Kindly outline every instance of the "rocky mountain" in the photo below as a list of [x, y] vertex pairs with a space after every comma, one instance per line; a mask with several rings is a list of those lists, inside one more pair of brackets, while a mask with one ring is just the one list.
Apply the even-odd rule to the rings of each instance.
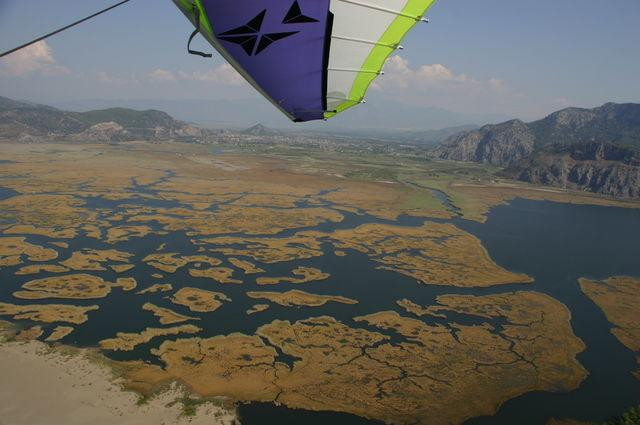
[[501, 172], [502, 176], [537, 184], [581, 190], [585, 190], [619, 198], [640, 198], [640, 152], [631, 148], [616, 145], [609, 143], [591, 142], [563, 146], [559, 145], [539, 151], [533, 155], [510, 166]]
[[170, 140], [190, 140], [202, 138], [206, 135], [207, 131], [174, 119], [164, 112], [153, 110], [140, 111], [122, 108], [114, 108], [85, 112], [72, 112], [41, 105], [15, 101], [7, 98], [0, 97], [0, 138], [33, 141], [62, 140], [84, 142], [111, 142], [137, 140], [153, 141]]
[[599, 142], [634, 146], [640, 149], [640, 104], [617, 104], [609, 103], [595, 109], [568, 108], [554, 113], [541, 120], [530, 123], [525, 123], [519, 120], [513, 120], [501, 124], [484, 126], [478, 130], [460, 133], [451, 137], [435, 150], [435, 155], [442, 159], [481, 162], [502, 166], [509, 166], [545, 147], [558, 145], [562, 146], [590, 142]]
[[450, 137], [436, 150], [436, 154], [439, 158], [460, 161], [480, 162], [503, 166], [516, 162], [532, 154], [535, 148], [536, 142], [535, 134], [527, 124], [519, 120], [513, 120], [500, 124], [488, 125], [474, 131], [463, 132]]
[[485, 126], [477, 130], [460, 133], [449, 138], [433, 151], [434, 156], [441, 159], [486, 163], [504, 167], [503, 175], [509, 177], [533, 183], [584, 190], [624, 198], [640, 198], [640, 104], [618, 104], [608, 103], [600, 107], [592, 109], [568, 108], [554, 113], [541, 120], [529, 123], [513, 120], [501, 124]]
[[281, 133], [277, 131], [267, 127], [261, 124], [257, 124], [253, 126], [242, 131], [241, 134], [255, 136], [271, 136], [281, 134]]
[[568, 145], [576, 143], [593, 142], [607, 142], [622, 145], [630, 145], [640, 149], [640, 104], [622, 104], [608, 103], [600, 107], [592, 109], [569, 108], [556, 112], [541, 120], [530, 124], [540, 145], [557, 144]]

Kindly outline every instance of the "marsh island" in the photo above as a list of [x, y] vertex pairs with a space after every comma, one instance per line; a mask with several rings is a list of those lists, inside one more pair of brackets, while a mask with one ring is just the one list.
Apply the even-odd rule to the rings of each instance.
[[[532, 205], [543, 205], [600, 204], [603, 211], [625, 211], [637, 218], [638, 206], [567, 191], [542, 191], [533, 186], [506, 187], [486, 168], [476, 164], [456, 165], [380, 155], [338, 156], [328, 161], [329, 153], [276, 150], [268, 153], [237, 150], [214, 154], [199, 144], [146, 143], [32, 145], [5, 143], [0, 168], [0, 185], [15, 193], [0, 201], [0, 316], [17, 328], [12, 339], [97, 350], [125, 385], [145, 398], [178, 383], [205, 400], [221, 400], [238, 408], [248, 424], [256, 423], [253, 406], [280, 406], [293, 421], [300, 412], [334, 412], [338, 425], [349, 424], [354, 417], [394, 424], [464, 424], [491, 414], [500, 425], [518, 422], [518, 406], [533, 395], [575, 397], [575, 404], [598, 394], [588, 380], [601, 369], [590, 360], [591, 334], [574, 319], [576, 300], [592, 299], [592, 311], [604, 311], [606, 319], [591, 318], [600, 330], [609, 325], [621, 343], [616, 350], [631, 350], [638, 357], [637, 276], [587, 279], [565, 283], [545, 275], [546, 260], [533, 268], [524, 259], [541, 243], [531, 235], [532, 245], [514, 231], [504, 236], [491, 220], [494, 211], [528, 198]], [[544, 421], [573, 416], [553, 401]], [[639, 369], [622, 362], [615, 371], [616, 378]], [[591, 276], [592, 270], [582, 265], [566, 275]], [[625, 381], [625, 404], [633, 398], [633, 384]], [[607, 401], [602, 411], [623, 408]], [[631, 275], [640, 271], [628, 266]]]

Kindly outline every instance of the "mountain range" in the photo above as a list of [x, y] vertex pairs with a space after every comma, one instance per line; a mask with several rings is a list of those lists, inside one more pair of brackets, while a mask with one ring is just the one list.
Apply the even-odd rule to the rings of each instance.
[[[221, 131], [209, 129], [175, 119], [167, 113], [154, 109], [142, 110], [119, 107], [112, 107], [82, 112], [74, 112], [38, 104], [13, 100], [0, 96], [0, 137], [21, 140], [43, 141], [58, 140], [97, 142], [112, 142], [132, 140], [151, 140], [149, 141], [204, 139]], [[406, 142], [423, 146], [435, 146], [450, 136], [459, 132], [479, 128], [474, 125], [464, 125], [435, 130], [396, 130], [381, 128], [357, 129], [347, 129], [317, 126], [298, 126], [290, 128], [273, 129], [261, 123], [245, 129], [233, 129], [228, 127], [224, 130], [247, 136], [265, 136], [270, 137], [287, 136], [318, 137], [330, 139], [355, 139], [374, 140], [386, 142]]]
[[308, 122], [303, 124], [293, 123], [267, 101], [261, 98], [227, 100], [185, 99], [168, 100], [164, 99], [116, 100], [84, 100], [61, 102], [53, 105], [62, 109], [84, 111], [117, 107], [125, 107], [135, 109], [160, 109], [179, 119], [206, 127], [243, 129], [259, 122], [268, 127], [283, 130], [305, 131], [310, 130], [346, 134], [356, 133], [367, 136], [381, 132], [387, 133], [403, 131], [416, 132], [473, 124], [496, 123], [511, 118], [506, 115], [482, 113], [472, 114], [455, 112], [440, 108], [412, 106], [373, 95], [367, 103], [350, 109], [348, 113], [340, 114], [327, 121]]
[[194, 126], [174, 119], [165, 112], [154, 110], [140, 111], [122, 108], [113, 108], [83, 112], [70, 112], [43, 105], [22, 102], [0, 97], [0, 137], [28, 141], [46, 141], [60, 139], [71, 141], [103, 142], [137, 140], [159, 141], [164, 140], [191, 140], [203, 137], [207, 131]]
[[590, 191], [620, 198], [640, 198], [640, 104], [620, 104], [608, 103], [594, 109], [569, 108], [553, 113], [541, 120], [528, 123], [518, 120], [513, 120], [453, 135], [433, 151], [434, 156], [441, 159], [486, 163], [504, 167], [503, 176], [533, 183]]
[[[640, 199], [640, 104], [606, 104], [594, 109], [569, 108], [553, 113], [543, 119], [528, 123], [517, 119], [481, 127], [469, 126], [450, 127], [440, 130], [413, 131], [384, 129], [351, 130], [349, 140], [377, 140], [386, 143], [408, 143], [418, 149], [432, 148], [431, 156], [439, 159], [488, 163], [502, 168], [499, 174], [503, 177], [544, 185], [589, 191], [619, 198]], [[109, 142], [141, 140], [152, 141], [201, 141], [214, 138], [219, 131], [206, 129], [178, 120], [159, 110], [137, 110], [118, 107], [82, 112], [73, 112], [36, 104], [0, 97], [0, 138], [27, 142], [50, 141]], [[240, 136], [285, 138], [292, 137], [321, 137], [330, 140], [342, 140], [345, 133], [298, 126], [296, 131], [270, 129], [261, 123], [245, 130], [232, 132]]]

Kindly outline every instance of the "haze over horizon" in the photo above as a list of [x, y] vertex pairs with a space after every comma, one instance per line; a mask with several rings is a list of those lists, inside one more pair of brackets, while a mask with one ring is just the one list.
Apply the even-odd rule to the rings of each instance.
[[[531, 121], [566, 106], [594, 107], [607, 102], [632, 102], [640, 99], [637, 77], [640, 73], [640, 59], [635, 52], [640, 33], [635, 17], [640, 16], [640, 4], [632, 0], [622, 0], [607, 8], [594, 0], [577, 3], [544, 1], [532, 5], [495, 0], [479, 3], [468, 0], [459, 2], [440, 2], [428, 13], [431, 23], [418, 25], [403, 43], [405, 49], [390, 58], [384, 76], [378, 79], [368, 96], [369, 102], [327, 123], [314, 124], [322, 128], [361, 128], [371, 122], [385, 128], [396, 122], [398, 128], [435, 128], [464, 124], [482, 124], [515, 117]], [[180, 118], [205, 124], [249, 125], [259, 121], [276, 128], [291, 125], [247, 84], [216, 54], [211, 61], [188, 55], [184, 46], [192, 27], [170, 1], [161, 2], [151, 8], [144, 1], [134, 1], [129, 4], [33, 47], [0, 60], [0, 96], [79, 109], [116, 105], [164, 109]], [[0, 4], [0, 49], [5, 50], [112, 3], [104, 0], [89, 3], [71, 0], [62, 5], [38, 0], [27, 5], [14, 0]], [[246, 121], [233, 119], [239, 109], [247, 112]], [[202, 39], [195, 42], [200, 49], [208, 49]]]

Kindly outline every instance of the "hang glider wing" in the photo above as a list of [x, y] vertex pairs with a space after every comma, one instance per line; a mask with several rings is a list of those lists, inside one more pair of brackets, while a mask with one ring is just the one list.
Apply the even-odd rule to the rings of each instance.
[[299, 122], [329, 118], [362, 102], [369, 86], [381, 72], [386, 60], [398, 47], [403, 37], [422, 17], [435, 0], [173, 0], [176, 4], [223, 57], [255, 88], [293, 121]]

